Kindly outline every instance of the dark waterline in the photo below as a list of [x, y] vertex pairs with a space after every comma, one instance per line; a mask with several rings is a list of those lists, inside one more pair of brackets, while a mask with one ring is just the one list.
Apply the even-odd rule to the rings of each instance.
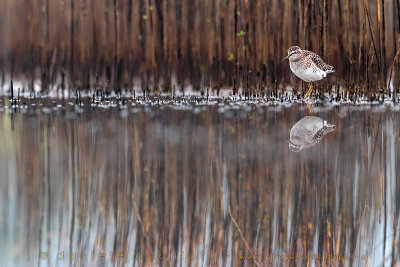
[[[289, 108], [278, 106], [237, 105], [203, 106], [188, 108], [170, 106], [111, 108], [90, 107], [89, 103], [77, 110], [73, 103], [58, 106], [50, 101], [41, 106], [39, 100], [35, 106], [15, 112], [3, 107], [0, 116], [0, 192], [1, 198], [0, 257], [7, 266], [31, 263], [46, 266], [77, 264], [134, 265], [187, 265], [190, 260], [201, 266], [254, 265], [248, 257], [260, 255], [259, 265], [292, 265], [303, 261], [299, 257], [358, 256], [358, 259], [345, 261], [356, 266], [394, 264], [400, 257], [398, 248], [399, 236], [398, 225], [400, 198], [397, 193], [400, 183], [396, 178], [400, 172], [399, 112], [383, 106], [362, 107], [348, 106], [314, 108], [315, 114], [337, 127], [318, 144], [298, 153], [291, 152], [283, 138], [288, 138], [290, 129], [297, 121], [310, 114], [307, 107], [295, 104]], [[298, 260], [269, 261], [268, 257], [293, 256]], [[76, 259], [68, 259], [70, 253], [76, 253]], [[82, 253], [87, 253], [87, 258], [80, 259]], [[327, 261], [315, 260], [326, 265]]]

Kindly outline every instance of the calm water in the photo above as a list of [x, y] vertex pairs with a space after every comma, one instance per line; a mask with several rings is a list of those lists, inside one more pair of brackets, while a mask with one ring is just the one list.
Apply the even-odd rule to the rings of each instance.
[[[289, 139], [289, 129], [309, 112], [306, 106], [296, 104], [288, 107], [246, 104], [180, 106], [134, 105], [128, 101], [125, 107], [93, 107], [86, 100], [82, 109], [68, 102], [63, 103], [46, 100], [27, 101], [25, 108], [11, 110], [1, 101], [0, 126], [0, 203], [0, 255], [3, 266], [23, 265], [60, 266], [78, 265], [85, 266], [136, 265], [191, 266], [253, 266], [257, 262], [260, 266], [344, 264], [348, 266], [375, 266], [396, 264], [400, 257], [398, 246], [399, 239], [400, 183], [400, 157], [399, 112], [384, 106], [366, 106], [314, 107], [314, 114], [337, 127], [319, 143], [298, 153], [291, 152], [283, 138]], [[345, 259], [332, 261], [328, 257]]]

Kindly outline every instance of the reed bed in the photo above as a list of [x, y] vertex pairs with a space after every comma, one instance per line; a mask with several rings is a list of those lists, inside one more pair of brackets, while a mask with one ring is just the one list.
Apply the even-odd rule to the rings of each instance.
[[172, 1], [150, 0], [1, 0], [0, 21], [0, 57], [1, 81], [3, 85], [11, 79], [21, 79], [25, 81], [24, 90], [33, 90], [35, 82], [39, 81], [42, 90], [71, 88], [80, 90], [99, 89], [109, 91], [121, 88], [131, 90], [136, 83], [145, 91], [152, 92], [182, 90], [189, 86], [198, 91], [219, 90], [227, 87], [235, 93], [240, 91], [248, 95], [282, 89], [287, 85], [293, 85], [296, 91], [304, 89], [298, 79], [294, 79], [286, 63], [281, 63], [281, 58], [286, 55], [288, 47], [295, 45], [316, 52], [337, 69], [337, 73], [322, 83], [318, 91], [323, 92], [338, 84], [349, 92], [361, 92], [365, 94], [381, 92], [392, 94], [399, 88], [400, 14], [399, 0], [374, 1], [358, 0], [319, 1], [313, 0], [292, 1], [268, 0], [249, 1], [245, 0], [176, 0]]
[[[252, 105], [235, 108], [214, 106], [181, 110], [174, 108], [129, 107], [124, 109], [91, 109], [86, 101], [85, 113], [76, 112], [73, 104], [54, 108], [59, 104], [47, 98], [41, 105], [33, 106], [34, 100], [27, 100], [28, 110], [17, 113], [0, 112], [0, 138], [8, 142], [2, 142], [0, 153], [0, 200], [7, 205], [1, 205], [0, 255], [5, 265], [22, 265], [28, 262], [40, 265], [91, 265], [140, 266], [163, 265], [186, 266], [192, 262], [201, 266], [270, 266], [274, 264], [289, 266], [314, 261], [317, 265], [345, 264], [378, 266], [386, 262], [397, 266], [399, 259], [399, 207], [398, 182], [400, 148], [398, 111], [391, 111], [381, 106], [358, 108], [346, 104], [336, 108], [315, 110], [317, 115], [336, 125], [336, 129], [316, 146], [300, 153], [291, 153], [282, 138], [287, 138], [291, 125], [309, 113], [307, 109], [296, 107], [288, 108], [276, 107], [262, 108]], [[322, 261], [327, 255], [357, 258]], [[273, 258], [294, 256], [296, 260], [273, 260]], [[49, 254], [47, 259], [40, 259], [41, 252]], [[62, 252], [63, 260], [56, 257]], [[87, 254], [82, 260], [81, 253]]]

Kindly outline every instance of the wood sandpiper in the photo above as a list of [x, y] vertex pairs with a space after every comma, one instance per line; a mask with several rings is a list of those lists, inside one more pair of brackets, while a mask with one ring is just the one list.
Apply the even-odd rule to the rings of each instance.
[[289, 149], [294, 152], [298, 152], [304, 148], [307, 148], [315, 145], [321, 141], [325, 135], [335, 129], [335, 125], [329, 123], [325, 120], [321, 118], [313, 116], [306, 116], [300, 120], [291, 128], [290, 133], [290, 140], [286, 140], [289, 144]]
[[293, 46], [288, 49], [288, 55], [281, 60], [289, 59], [291, 71], [298, 77], [304, 81], [309, 83], [309, 89], [304, 97], [306, 98], [309, 96], [312, 90], [312, 82], [320, 80], [326, 77], [327, 74], [335, 72], [334, 67], [327, 64], [315, 53], [307, 50], [302, 50], [297, 46]]

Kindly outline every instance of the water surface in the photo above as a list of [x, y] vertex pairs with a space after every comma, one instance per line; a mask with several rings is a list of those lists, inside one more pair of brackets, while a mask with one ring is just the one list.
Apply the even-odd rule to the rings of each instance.
[[[260, 265], [343, 264], [357, 266], [392, 265], [400, 258], [398, 246], [400, 199], [398, 194], [400, 166], [399, 112], [384, 106], [343, 106], [314, 107], [314, 114], [337, 127], [319, 143], [298, 153], [291, 152], [283, 138], [288, 139], [290, 128], [310, 112], [305, 105], [295, 104], [289, 107], [248, 104], [184, 105], [143, 105], [127, 101], [124, 105], [92, 106], [89, 100], [84, 100], [83, 107], [77, 107], [74, 102], [46, 100], [27, 100], [24, 107], [13, 110], [5, 100], [1, 100], [0, 127], [0, 192], [1, 202], [0, 255], [6, 266], [17, 265], [66, 266], [70, 265], [93, 266], [126, 265], [205, 266], [253, 266], [256, 262]], [[346, 258], [332, 261], [328, 258]]]

